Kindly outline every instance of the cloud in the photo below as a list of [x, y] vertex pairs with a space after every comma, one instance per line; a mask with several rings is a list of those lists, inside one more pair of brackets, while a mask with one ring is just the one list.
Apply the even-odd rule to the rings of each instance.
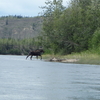
[[[4, 16], [7, 15], [5, 16], [10, 15], [15, 15], [30, 16], [37, 16], [38, 14], [39, 13], [43, 10], [38, 7], [43, 6], [45, 5], [45, 1], [47, 0], [0, 0], [0, 16]], [[63, 1], [65, 2], [66, 0]]]

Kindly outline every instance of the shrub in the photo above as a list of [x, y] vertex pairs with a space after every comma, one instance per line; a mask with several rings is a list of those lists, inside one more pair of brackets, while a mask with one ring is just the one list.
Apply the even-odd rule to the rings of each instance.
[[98, 28], [94, 33], [92, 36], [91, 40], [89, 40], [89, 49], [91, 50], [92, 48], [93, 51], [100, 52], [100, 28]]

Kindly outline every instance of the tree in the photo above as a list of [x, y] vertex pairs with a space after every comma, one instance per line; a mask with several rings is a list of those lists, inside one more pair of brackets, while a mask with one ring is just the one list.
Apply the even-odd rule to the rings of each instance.
[[8, 19], [6, 19], [6, 25], [8, 25]]
[[62, 0], [55, 0], [51, 1], [47, 0], [49, 1], [45, 2], [46, 4], [46, 6], [42, 7], [42, 9], [46, 9], [44, 13], [43, 14], [44, 21], [43, 24], [43, 30], [44, 34], [42, 35], [44, 35], [46, 40], [46, 44], [48, 44], [48, 47], [51, 48], [52, 46], [52, 50], [54, 53], [58, 51], [57, 50], [59, 46], [59, 38], [58, 40], [59, 36], [59, 29], [60, 31], [59, 26], [59, 19], [62, 14], [62, 13], [65, 9], [65, 8], [62, 4]]

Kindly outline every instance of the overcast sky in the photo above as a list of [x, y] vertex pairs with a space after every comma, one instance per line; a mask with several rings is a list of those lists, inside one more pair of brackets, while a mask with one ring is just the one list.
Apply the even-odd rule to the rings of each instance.
[[[45, 1], [47, 0], [0, 0], [0, 16], [17, 15], [26, 16], [27, 16], [31, 17], [38, 16], [38, 15], [42, 10], [43, 9], [38, 8], [45, 5]], [[67, 6], [67, 3], [71, 0], [63, 0], [63, 4]]]

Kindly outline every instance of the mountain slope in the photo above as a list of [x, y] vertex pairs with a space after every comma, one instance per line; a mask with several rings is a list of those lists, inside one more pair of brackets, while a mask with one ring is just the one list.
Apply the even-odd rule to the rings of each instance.
[[23, 18], [15, 17], [1, 17], [0, 20], [0, 38], [9, 38], [20, 39], [34, 37], [38, 36], [41, 30], [42, 24], [42, 18], [40, 17], [21, 17]]

